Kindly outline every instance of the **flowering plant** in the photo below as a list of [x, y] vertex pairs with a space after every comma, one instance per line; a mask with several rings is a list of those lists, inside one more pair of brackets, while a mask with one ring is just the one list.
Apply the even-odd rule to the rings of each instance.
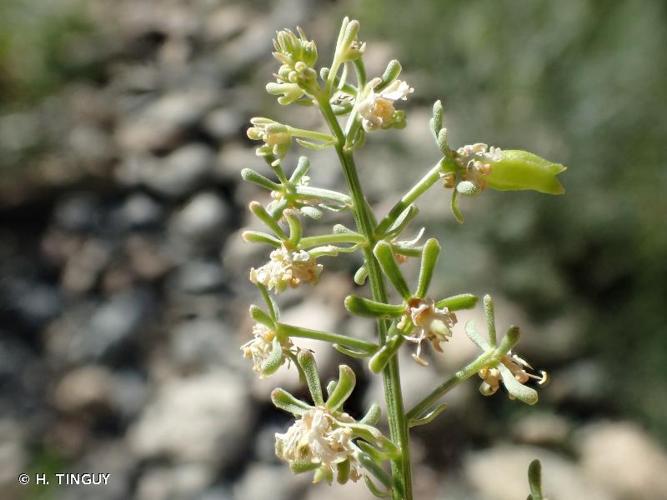
[[[511, 398], [533, 405], [539, 397], [531, 382], [540, 385], [548, 380], [545, 372], [537, 372], [513, 351], [519, 340], [519, 329], [512, 325], [501, 340], [497, 340], [493, 302], [488, 294], [483, 299], [488, 334], [485, 340], [471, 323], [464, 331], [482, 353], [425, 396], [414, 408], [404, 409], [397, 353], [406, 342], [416, 345], [412, 358], [421, 365], [427, 365], [423, 347], [430, 345], [437, 354], [443, 352], [458, 323], [456, 311], [475, 307], [479, 298], [467, 292], [439, 299], [428, 294], [441, 247], [436, 239], [404, 241], [399, 238], [418, 212], [415, 201], [437, 182], [451, 192], [451, 211], [458, 222], [463, 222], [458, 196], [477, 196], [486, 189], [507, 190], [532, 190], [549, 194], [562, 194], [564, 190], [557, 177], [565, 168], [526, 151], [506, 150], [480, 143], [450, 148], [440, 100], [435, 103], [430, 127], [441, 158], [378, 222], [364, 194], [354, 159], [354, 151], [363, 146], [367, 136], [389, 128], [403, 128], [406, 123], [406, 113], [398, 108], [415, 90], [399, 78], [402, 65], [392, 60], [381, 76], [367, 80], [363, 58], [366, 45], [358, 39], [359, 22], [343, 19], [331, 65], [317, 70], [318, 48], [301, 29], [277, 33], [274, 56], [282, 65], [266, 90], [285, 106], [295, 103], [318, 108], [330, 132], [308, 130], [262, 117], [252, 118], [247, 137], [261, 142], [256, 154], [264, 159], [274, 175], [273, 180], [252, 169], [243, 169], [242, 178], [270, 191], [272, 202], [265, 206], [253, 200], [249, 210], [266, 225], [268, 232], [245, 231], [244, 240], [272, 247], [268, 263], [250, 271], [250, 278], [262, 295], [266, 308], [252, 305], [249, 313], [255, 322], [252, 339], [241, 348], [260, 377], [268, 377], [285, 363], [294, 365], [309, 389], [313, 404], [301, 401], [280, 388], [272, 391], [273, 404], [294, 415], [295, 421], [285, 433], [276, 435], [276, 454], [296, 472], [314, 471], [314, 481], [356, 481], [362, 477], [376, 496], [413, 500], [409, 446], [409, 429], [432, 421], [446, 408], [441, 399], [455, 386], [477, 374], [481, 379], [480, 394], [490, 397], [503, 386]], [[283, 323], [274, 296], [289, 288], [316, 284], [324, 267], [323, 258], [359, 251], [365, 260], [353, 277], [358, 286], [369, 285], [370, 296], [349, 295], [344, 306], [353, 315], [375, 318], [377, 326], [376, 343], [342, 334], [305, 328]], [[359, 422], [341, 409], [355, 386], [355, 374], [347, 365], [340, 365], [339, 380], [329, 383], [325, 402], [312, 352], [299, 349], [291, 340], [298, 337], [320, 340], [350, 357], [366, 359], [370, 370], [383, 378], [389, 437], [379, 431], [380, 409], [375, 404]], [[306, 149], [335, 149], [347, 184], [348, 193], [308, 185], [309, 160], [302, 156], [288, 177], [284, 158], [295, 142]], [[338, 223], [329, 234], [303, 235], [303, 217], [321, 219], [324, 210], [348, 211], [354, 220], [354, 230]], [[399, 265], [411, 258], [420, 259], [417, 284], [410, 288]], [[541, 498], [538, 465], [531, 466], [531, 498]], [[390, 303], [386, 285], [391, 284], [401, 298], [401, 303]], [[344, 128], [338, 120], [348, 117]]]

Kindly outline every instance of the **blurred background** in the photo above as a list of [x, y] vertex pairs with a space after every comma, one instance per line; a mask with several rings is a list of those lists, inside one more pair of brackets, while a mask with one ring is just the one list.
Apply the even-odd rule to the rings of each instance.
[[[451, 144], [485, 142], [507, 148], [525, 148], [570, 167], [562, 177], [568, 193], [563, 197], [487, 192], [463, 206], [467, 224], [458, 226], [448, 211], [449, 195], [436, 188], [425, 197], [419, 222], [443, 240], [442, 278], [433, 285], [440, 296], [468, 291], [495, 295], [500, 329], [516, 322], [525, 334], [517, 352], [553, 375], [536, 408], [527, 408], [500, 395], [480, 398], [474, 381], [450, 394], [448, 411], [433, 424], [413, 433], [417, 498], [513, 500], [527, 496], [526, 468], [531, 458], [542, 457], [547, 493], [554, 499], [657, 500], [667, 498], [667, 259], [666, 202], [667, 5], [654, 0], [468, 1], [463, 0], [259, 1], [187, 0], [2, 0], [0, 7], [0, 495], [3, 499], [286, 500], [369, 499], [362, 485], [310, 488], [308, 476], [293, 477], [273, 456], [273, 434], [288, 427], [289, 419], [272, 408], [268, 392], [277, 384], [300, 393], [292, 371], [258, 382], [238, 349], [251, 335], [246, 306], [258, 299], [246, 271], [266, 259], [266, 249], [241, 243], [238, 230], [252, 223], [245, 207], [250, 199], [266, 200], [266, 195], [239, 183], [242, 167], [264, 168], [243, 132], [250, 117], [263, 114], [317, 128], [316, 110], [279, 108], [262, 89], [277, 67], [270, 54], [274, 30], [299, 24], [319, 43], [320, 63], [326, 66], [340, 19], [347, 14], [360, 19], [370, 75], [380, 74], [389, 58], [399, 57], [412, 87], [406, 131], [373, 134], [359, 157], [362, 181], [379, 211], [385, 210], [438, 156], [426, 126], [433, 100], [444, 99]], [[280, 297], [286, 322], [368, 336], [372, 325], [347, 318], [340, 301], [352, 289], [351, 273], [358, 261], [329, 261], [319, 286]], [[413, 402], [475, 354], [459, 329], [444, 355], [424, 370], [407, 359], [402, 362], [406, 399]], [[18, 486], [20, 473], [91, 472], [112, 473], [108, 487]], [[313, 155], [313, 183], [334, 187], [342, 185], [335, 159], [329, 152]], [[377, 383], [355, 363], [361, 381], [348, 411], [357, 416], [382, 393]], [[332, 377], [341, 359], [317, 345], [322, 374]], [[323, 231], [338, 219], [329, 219], [311, 231]]]

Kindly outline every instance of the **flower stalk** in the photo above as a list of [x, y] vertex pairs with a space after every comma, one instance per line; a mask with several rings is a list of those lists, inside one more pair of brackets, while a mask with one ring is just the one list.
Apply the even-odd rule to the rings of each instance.
[[[331, 65], [317, 70], [318, 50], [302, 29], [281, 31], [276, 35], [274, 56], [281, 64], [275, 80], [265, 87], [283, 105], [295, 103], [318, 107], [329, 132], [308, 130], [262, 117], [252, 118], [247, 137], [262, 142], [256, 151], [267, 163], [277, 180], [250, 169], [243, 169], [242, 178], [269, 192], [272, 200], [267, 206], [253, 200], [249, 205], [250, 212], [265, 225], [265, 231], [244, 231], [244, 240], [270, 246], [269, 262], [250, 271], [250, 281], [256, 285], [267, 307], [250, 306], [250, 316], [255, 322], [252, 339], [241, 348], [259, 377], [268, 377], [284, 365], [295, 367], [310, 393], [313, 405], [279, 389], [272, 391], [273, 405], [292, 414], [295, 420], [285, 433], [276, 433], [276, 453], [296, 473], [313, 472], [313, 482], [344, 483], [363, 478], [372, 494], [397, 500], [413, 500], [409, 428], [430, 423], [447, 408], [441, 399], [453, 388], [477, 374], [481, 378], [480, 393], [489, 397], [504, 387], [510, 397], [531, 405], [537, 402], [537, 391], [528, 384], [544, 384], [547, 378], [512, 351], [519, 339], [519, 329], [511, 326], [501, 341], [497, 341], [493, 302], [488, 295], [483, 300], [488, 339], [483, 339], [469, 323], [464, 331], [482, 353], [436, 387], [408, 412], [404, 409], [398, 353], [407, 344], [417, 344], [412, 356], [419, 365], [428, 366], [429, 355], [447, 355], [447, 343], [457, 329], [457, 310], [474, 308], [479, 300], [474, 294], [462, 293], [439, 299], [428, 294], [442, 246], [434, 237], [421, 243], [424, 227], [413, 238], [402, 235], [419, 213], [416, 201], [439, 181], [444, 189], [451, 189], [451, 209], [456, 221], [463, 222], [458, 195], [471, 197], [488, 188], [504, 191], [531, 190], [551, 194], [562, 194], [562, 186], [556, 176], [566, 168], [524, 151], [506, 151], [480, 142], [452, 149], [449, 144], [441, 101], [434, 104], [430, 128], [441, 158], [397, 201], [379, 223], [366, 197], [353, 154], [371, 134], [405, 127], [406, 112], [396, 108], [415, 91], [407, 82], [398, 79], [402, 69], [399, 61], [391, 60], [382, 76], [368, 79], [363, 61], [365, 44], [358, 39], [359, 22], [345, 18], [341, 27]], [[377, 342], [371, 342], [348, 335], [287, 324], [280, 320], [279, 306], [273, 296], [292, 288], [316, 285], [328, 258], [359, 252], [364, 260], [354, 275], [354, 282], [360, 286], [368, 285], [370, 296], [348, 295], [343, 303], [349, 314], [376, 319]], [[374, 427], [381, 420], [379, 406], [374, 403], [359, 422], [343, 411], [343, 405], [354, 389], [357, 375], [346, 364], [339, 367], [339, 378], [323, 387], [313, 355], [292, 340], [307, 337], [327, 344], [347, 356], [364, 360], [373, 374], [382, 374], [389, 438]], [[345, 181], [347, 193], [309, 185], [310, 162], [302, 156], [289, 177], [283, 165], [294, 143], [308, 149], [335, 149]], [[348, 212], [356, 224], [354, 230], [338, 223], [327, 233], [308, 236], [304, 218], [321, 219], [325, 211]], [[420, 259], [417, 285], [409, 285], [401, 267], [412, 259]], [[389, 286], [401, 297], [396, 305], [389, 302]], [[343, 128], [338, 118], [346, 116], [348, 121]]]

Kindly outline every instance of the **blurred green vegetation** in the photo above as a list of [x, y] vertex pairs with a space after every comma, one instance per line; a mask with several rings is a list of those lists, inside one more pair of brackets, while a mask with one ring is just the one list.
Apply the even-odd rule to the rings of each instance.
[[415, 77], [416, 95], [425, 104], [444, 97], [452, 145], [481, 141], [507, 148], [525, 148], [571, 167], [562, 177], [568, 191], [565, 197], [552, 198], [523, 194], [509, 197], [498, 193], [485, 193], [495, 217], [474, 219], [486, 243], [492, 245], [504, 271], [494, 278], [508, 296], [520, 303], [536, 320], [574, 314], [580, 318], [580, 331], [586, 338], [586, 355], [602, 359], [607, 373], [606, 383], [619, 412], [641, 419], [667, 442], [667, 313], [667, 216], [667, 171], [665, 164], [667, 85], [667, 3], [648, 0], [607, 1], [603, 0], [492, 0], [472, 2], [465, 0], [429, 0], [406, 3], [401, 0], [362, 0], [351, 8], [364, 26], [365, 39], [393, 40], [405, 68]]
[[38, 2], [31, 0], [1, 0], [0, 5], [0, 112], [28, 105], [47, 95], [69, 80], [89, 70], [85, 54], [73, 53], [74, 41], [82, 36], [90, 35], [92, 27], [85, 16], [83, 4], [78, 1], [68, 0], [58, 0]]

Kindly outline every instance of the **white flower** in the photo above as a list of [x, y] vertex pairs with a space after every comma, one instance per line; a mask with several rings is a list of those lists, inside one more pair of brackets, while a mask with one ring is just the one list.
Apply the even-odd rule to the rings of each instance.
[[283, 291], [288, 287], [296, 288], [303, 283], [316, 283], [323, 268], [323, 265], [317, 263], [316, 258], [310, 255], [307, 251], [301, 250], [290, 251], [284, 246], [271, 252], [269, 262], [257, 269], [252, 268], [250, 272], [250, 281], [254, 283], [260, 283], [270, 290], [274, 289], [277, 293]]
[[502, 158], [502, 149], [495, 147], [490, 147], [486, 144], [482, 143], [475, 143], [475, 144], [463, 146], [457, 149], [457, 154], [456, 161], [464, 170], [463, 177], [466, 181], [470, 181], [480, 190], [484, 189], [486, 185], [484, 177], [490, 174], [493, 162], [499, 162]]
[[[546, 384], [548, 377], [547, 373], [543, 370], [536, 375], [526, 370], [534, 370], [528, 362], [510, 351], [510, 352], [501, 358], [500, 361], [511, 373], [519, 383], [524, 384], [532, 378], [537, 380], [540, 385]], [[484, 395], [489, 396], [498, 391], [502, 377], [500, 371], [496, 366], [492, 368], [483, 368], [478, 374], [483, 381], [480, 387], [480, 392]]]
[[388, 128], [397, 123], [397, 112], [394, 106], [394, 102], [398, 100], [407, 100], [407, 96], [415, 90], [405, 82], [400, 80], [395, 80], [384, 89], [377, 94], [374, 89], [382, 82], [382, 78], [375, 78], [367, 84], [364, 97], [357, 103], [357, 109], [362, 119], [362, 126], [368, 132], [382, 128]]
[[[252, 328], [253, 339], [244, 344], [241, 348], [244, 358], [252, 360], [252, 370], [259, 374], [259, 378], [265, 378], [264, 367], [265, 363], [269, 358], [275, 349], [274, 342], [276, 335], [273, 330], [260, 323], [256, 323]], [[294, 348], [289, 338], [282, 344], [283, 354], [280, 364], [282, 365], [287, 359], [283, 352]]]
[[412, 356], [415, 361], [424, 366], [429, 365], [421, 356], [422, 345], [424, 341], [429, 341], [435, 350], [439, 352], [443, 352], [440, 343], [446, 341], [451, 337], [451, 330], [457, 321], [456, 315], [452, 313], [446, 308], [437, 308], [433, 299], [413, 299], [408, 306], [408, 311], [397, 326], [404, 329], [409, 318], [416, 329], [413, 334], [409, 336], [404, 336], [406, 340], [417, 344], [417, 350]]
[[290, 464], [303, 463], [317, 464], [326, 468], [335, 474], [337, 465], [346, 461], [350, 460], [350, 479], [357, 481], [361, 475], [359, 471], [360, 467], [355, 455], [356, 449], [352, 442], [353, 432], [345, 423], [354, 423], [353, 419], [345, 413], [338, 413], [335, 418], [327, 409], [318, 407], [307, 411], [283, 434], [276, 433], [276, 443], [275, 447], [276, 455]]

